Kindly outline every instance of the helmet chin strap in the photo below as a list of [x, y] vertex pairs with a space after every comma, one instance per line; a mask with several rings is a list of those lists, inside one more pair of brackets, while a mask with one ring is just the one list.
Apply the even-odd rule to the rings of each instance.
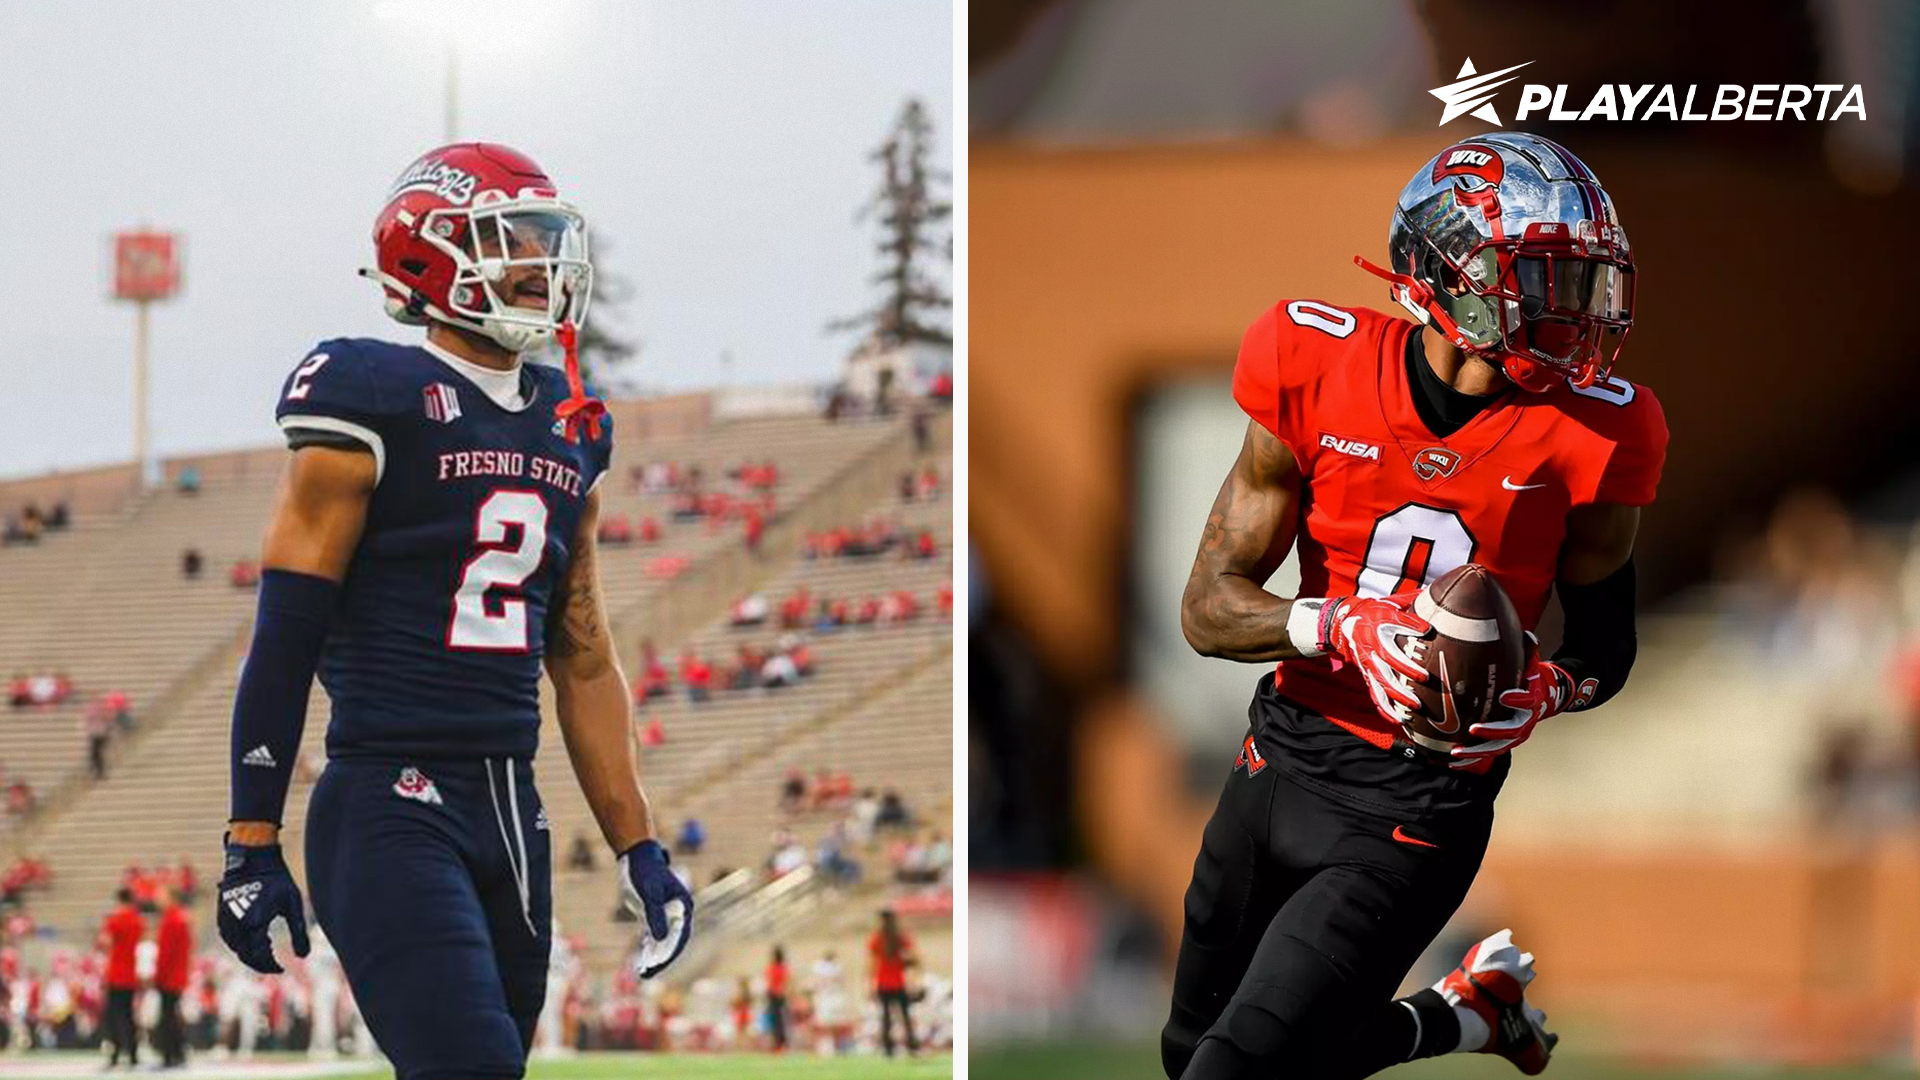
[[578, 329], [572, 321], [561, 323], [556, 335], [565, 353], [565, 369], [571, 395], [556, 405], [555, 414], [562, 422], [565, 436], [569, 442], [578, 443], [580, 428], [584, 425], [591, 439], [598, 439], [601, 434], [601, 419], [608, 412], [603, 402], [586, 394], [578, 360]]

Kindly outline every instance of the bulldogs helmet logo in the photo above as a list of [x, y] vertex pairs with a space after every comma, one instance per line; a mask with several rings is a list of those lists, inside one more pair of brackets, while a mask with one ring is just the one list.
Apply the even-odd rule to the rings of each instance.
[[1417, 475], [1423, 480], [1429, 482], [1452, 476], [1461, 460], [1458, 453], [1443, 447], [1430, 447], [1420, 451], [1413, 457], [1412, 466]]
[[1243, 742], [1242, 746], [1234, 762], [1234, 770], [1244, 770], [1249, 777], [1256, 775], [1265, 768], [1267, 764], [1260, 752], [1254, 735], [1248, 735]]

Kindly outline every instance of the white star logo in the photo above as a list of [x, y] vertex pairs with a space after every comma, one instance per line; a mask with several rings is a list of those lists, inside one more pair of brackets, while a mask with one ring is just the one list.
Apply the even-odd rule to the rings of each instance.
[[1497, 89], [1515, 80], [1502, 77], [1531, 64], [1530, 61], [1492, 72], [1477, 75], [1472, 61], [1469, 57], [1460, 68], [1458, 81], [1427, 91], [1446, 105], [1438, 126], [1443, 126], [1462, 115], [1471, 115], [1496, 126], [1502, 123], [1491, 103]]

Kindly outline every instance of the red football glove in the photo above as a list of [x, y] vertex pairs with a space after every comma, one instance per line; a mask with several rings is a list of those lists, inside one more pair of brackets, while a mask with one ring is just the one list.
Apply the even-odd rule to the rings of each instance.
[[1562, 667], [1539, 657], [1536, 638], [1529, 632], [1529, 661], [1519, 687], [1500, 694], [1499, 702], [1511, 711], [1506, 719], [1483, 722], [1469, 726], [1468, 734], [1486, 741], [1455, 746], [1450, 752], [1452, 768], [1465, 768], [1508, 752], [1527, 739], [1540, 721], [1565, 711], [1573, 700], [1575, 687], [1571, 675]]
[[1347, 597], [1329, 601], [1322, 613], [1326, 649], [1357, 668], [1380, 715], [1402, 726], [1409, 723], [1420, 707], [1411, 684], [1430, 678], [1425, 668], [1405, 651], [1403, 641], [1426, 634], [1431, 625], [1411, 611], [1415, 591], [1385, 598]]

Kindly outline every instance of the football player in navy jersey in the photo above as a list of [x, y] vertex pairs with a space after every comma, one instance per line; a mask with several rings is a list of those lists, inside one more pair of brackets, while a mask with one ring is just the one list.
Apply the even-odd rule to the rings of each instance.
[[[583, 219], [532, 160], [502, 145], [458, 144], [431, 151], [402, 174], [375, 226], [376, 280], [395, 319], [428, 328], [420, 347], [355, 338], [323, 341], [293, 369], [276, 411], [293, 453], [265, 541], [257, 620], [231, 723], [231, 808], [218, 916], [222, 940], [254, 970], [278, 973], [268, 926], [284, 916], [296, 954], [307, 954], [304, 903], [279, 850], [278, 832], [315, 673], [331, 698], [326, 765], [308, 808], [305, 863], [316, 916], [337, 950], [358, 1004], [401, 1079], [520, 1077], [544, 998], [551, 936], [550, 839], [531, 768], [540, 726], [537, 683], [543, 662], [554, 686], [560, 728], [581, 787], [619, 864], [625, 898], [641, 919], [640, 975], [653, 976], [679, 956], [691, 934], [692, 897], [670, 868], [637, 773], [625, 684], [604, 617], [595, 568], [596, 485], [609, 466], [612, 428], [602, 405], [583, 393], [573, 344], [592, 286]], [[522, 362], [523, 353], [557, 338], [566, 349], [566, 371]]]

